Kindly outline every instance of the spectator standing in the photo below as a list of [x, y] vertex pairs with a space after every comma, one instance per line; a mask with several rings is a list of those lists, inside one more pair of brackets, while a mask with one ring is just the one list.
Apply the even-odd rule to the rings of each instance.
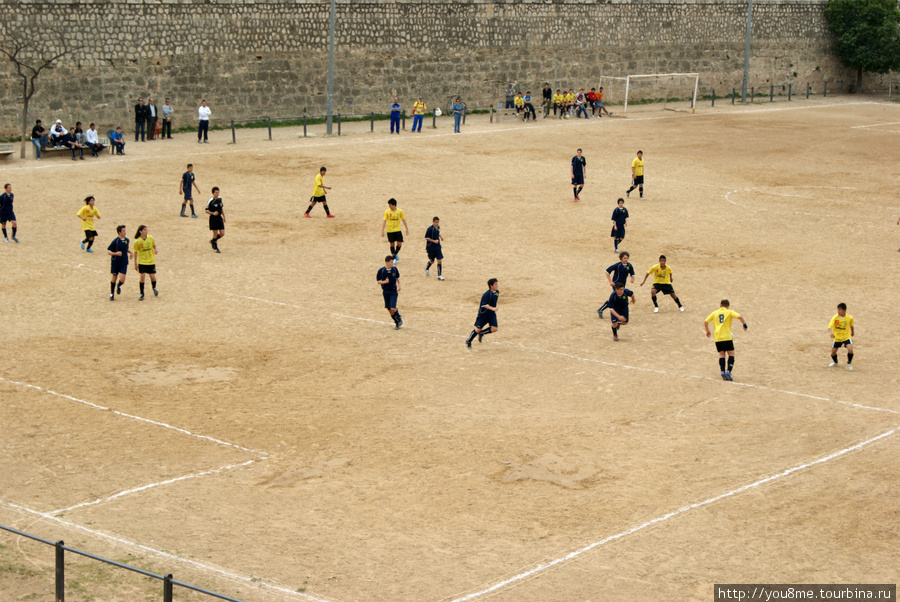
[[32, 141], [35, 147], [35, 158], [39, 160], [41, 159], [41, 149], [49, 144], [49, 134], [46, 129], [42, 125], [42, 121], [38, 118], [32, 130]]
[[174, 112], [174, 108], [170, 105], [170, 99], [166, 97], [165, 103], [162, 107], [162, 117], [163, 119], [161, 135], [161, 139], [172, 139], [171, 132], [171, 124]]
[[549, 116], [550, 110], [553, 103], [553, 93], [549, 83], [545, 83], [542, 92], [542, 99], [543, 117], [545, 118]]
[[506, 97], [505, 108], [508, 109], [514, 108], [514, 100], [516, 96], [516, 92], [515, 91], [512, 83], [510, 83], [506, 91]]
[[417, 102], [414, 103], [413, 108], [413, 124], [412, 131], [420, 133], [422, 125], [424, 114], [427, 108], [422, 96], [419, 96]]
[[138, 140], [145, 141], [148, 110], [144, 103], [142, 98], [139, 98], [137, 103], [134, 108], [135, 114], [135, 140], [137, 143]]
[[452, 109], [454, 121], [454, 133], [460, 133], [460, 127], [462, 115], [464, 108], [460, 97], [456, 97], [454, 104], [452, 105]]
[[148, 99], [147, 112], [147, 138], [153, 141], [156, 137], [156, 128], [158, 117], [157, 108], [152, 97]]
[[88, 130], [85, 133], [85, 139], [86, 145], [91, 149], [92, 157], [99, 158], [99, 153], [105, 148], [99, 141], [98, 133], [95, 128], [95, 124], [91, 123]]
[[204, 98], [201, 103], [198, 109], [198, 143], [208, 143], [208, 138], [209, 122], [211, 111]]
[[390, 106], [390, 132], [400, 134], [400, 129], [401, 105], [398, 98], [394, 96], [393, 102]]

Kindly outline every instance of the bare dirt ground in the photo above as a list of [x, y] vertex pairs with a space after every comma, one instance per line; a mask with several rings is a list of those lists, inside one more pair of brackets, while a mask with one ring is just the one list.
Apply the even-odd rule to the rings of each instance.
[[[900, 443], [897, 184], [900, 173], [900, 106], [864, 96], [673, 113], [650, 107], [629, 108], [629, 118], [495, 123], [473, 115], [459, 136], [446, 118], [419, 134], [388, 135], [386, 122], [342, 125], [345, 136], [298, 138], [299, 129], [241, 130], [234, 146], [227, 132], [213, 132], [208, 146], [186, 133], [171, 141], [128, 143], [126, 157], [73, 162], [64, 156], [2, 163], [0, 173], [14, 188], [21, 244], [0, 244], [0, 300], [5, 316], [0, 368], [0, 523], [247, 600], [563, 600], [710, 599], [715, 582], [897, 583]], [[631, 218], [624, 244], [638, 273], [636, 304], [617, 344], [595, 310], [609, 293], [602, 270], [615, 262], [608, 218], [630, 182], [630, 162], [639, 148], [645, 152], [647, 200], [627, 199]], [[137, 275], [130, 269], [123, 296], [109, 303], [107, 246], [121, 222], [131, 236], [145, 223], [158, 243], [159, 296], [138, 302]], [[0, 588], [4, 600], [51, 598], [53, 549], [0, 531]], [[158, 600], [161, 584], [70, 556], [68, 600]], [[389, 247], [379, 234], [387, 198], [397, 197], [411, 231], [400, 257], [402, 330], [393, 330], [374, 277]], [[187, 162], [195, 164], [201, 212], [213, 184], [221, 187], [228, 221], [221, 254], [211, 253], [206, 219], [179, 219], [179, 178]], [[703, 336], [703, 320], [726, 297], [751, 325], [736, 335], [735, 383], [720, 380], [713, 343]], [[856, 320], [854, 372], [828, 365], [827, 322], [842, 300]], [[469, 350], [463, 344], [489, 277], [500, 279], [499, 332]], [[686, 312], [662, 296], [658, 315], [640, 279], [661, 253], [667, 254]], [[442, 218], [446, 282], [425, 277], [424, 233], [434, 214]], [[95, 254], [81, 252], [77, 211], [90, 193], [102, 215]], [[326, 165], [332, 221], [317, 207], [311, 220], [302, 218], [320, 165]], [[572, 202], [568, 162], [579, 146], [588, 160], [587, 183], [580, 203]], [[178, 590], [177, 599], [208, 599]]]

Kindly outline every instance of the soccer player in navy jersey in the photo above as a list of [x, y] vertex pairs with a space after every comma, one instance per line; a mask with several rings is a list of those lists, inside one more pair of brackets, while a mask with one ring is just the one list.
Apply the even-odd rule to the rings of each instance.
[[586, 161], [582, 154], [582, 149], [578, 148], [576, 152], [576, 156], [572, 157], [570, 172], [571, 182], [573, 187], [574, 199], [577, 203], [580, 199], [579, 195], [584, 186], [586, 171]]
[[618, 253], [618, 244], [624, 239], [627, 222], [629, 215], [627, 210], [624, 206], [624, 199], [620, 197], [617, 201], [617, 206], [613, 211], [611, 219], [613, 224], [610, 236], [614, 238], [614, 248], [616, 253]]
[[[629, 275], [633, 285], [635, 273], [633, 266], [629, 261], [630, 256], [628, 252], [623, 251], [619, 254], [620, 262], [609, 267], [606, 271], [606, 275], [610, 286], [615, 290], [615, 283], [620, 282], [624, 285], [627, 281]], [[597, 310], [600, 318], [603, 319], [603, 310], [610, 306], [608, 300]]]
[[191, 214], [194, 219], [198, 217], [195, 211], [192, 195], [192, 190], [196, 189], [199, 194], [200, 190], [196, 183], [192, 164], [188, 164], [186, 172], [183, 173], [180, 183], [180, 189], [183, 196], [182, 206], [180, 216], [187, 217], [185, 213], [187, 204], [190, 203]]
[[629, 297], [632, 304], [637, 301], [632, 291], [626, 288], [623, 282], [616, 282], [614, 291], [610, 296], [607, 304], [609, 308], [613, 335], [613, 341], [618, 341], [618, 329], [622, 326], [627, 325], [629, 314]]
[[391, 255], [385, 256], [385, 266], [379, 269], [376, 276], [377, 282], [382, 286], [382, 290], [385, 306], [395, 324], [395, 330], [399, 330], [403, 323], [402, 318], [396, 306], [398, 294], [401, 288], [399, 279], [400, 277], [398, 269], [393, 264], [394, 257]]
[[425, 271], [426, 276], [430, 276], [429, 270], [434, 263], [437, 263], [438, 274], [437, 279], [443, 281], [442, 270], [442, 261], [443, 257], [441, 245], [443, 238], [440, 233], [440, 220], [436, 215], [433, 219], [433, 224], [427, 230], [425, 234], [426, 245], [426, 249], [428, 260]]
[[125, 281], [129, 260], [133, 258], [133, 254], [130, 248], [130, 242], [126, 235], [126, 225], [119, 225], [117, 228], [117, 237], [111, 243], [108, 248], [108, 254], [111, 258], [110, 302], [115, 299], [115, 294], [121, 294], [121, 288]]
[[483, 294], [479, 306], [479, 311], [475, 321], [474, 328], [466, 340], [466, 346], [471, 348], [471, 343], [477, 335], [479, 343], [486, 334], [495, 333], [498, 329], [498, 324], [496, 314], [499, 295], [499, 284], [497, 278], [492, 278], [487, 281], [488, 286], [488, 290]]

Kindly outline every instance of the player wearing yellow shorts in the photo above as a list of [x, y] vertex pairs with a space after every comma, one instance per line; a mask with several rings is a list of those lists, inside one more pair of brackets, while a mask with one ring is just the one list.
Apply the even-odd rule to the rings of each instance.
[[[709, 328], [710, 323], [714, 323], [715, 342], [719, 357], [719, 365], [722, 378], [727, 381], [733, 381], [732, 372], [735, 360], [734, 355], [733, 337], [731, 331], [731, 325], [734, 318], [738, 318], [743, 325], [744, 330], [748, 330], [748, 325], [742, 316], [729, 308], [730, 304], [726, 298], [720, 302], [720, 308], [709, 315], [704, 322], [705, 333], [708, 339], [711, 335]], [[726, 365], [726, 353], [727, 355], [727, 368]]]
[[659, 263], [653, 266], [649, 269], [640, 285], [642, 287], [651, 273], [654, 277], [651, 289], [651, 296], [654, 307], [654, 314], [659, 312], [657, 300], [657, 294], [660, 292], [671, 297], [676, 303], [682, 313], [684, 308], [674, 291], [672, 284], [673, 280], [673, 272], [670, 266], [666, 265], [666, 259], [665, 255], [659, 255]]
[[840, 347], [846, 347], [847, 351], [847, 364], [848, 370], [852, 371], [853, 348], [852, 343], [852, 337], [854, 333], [854, 318], [846, 313], [847, 307], [845, 303], [839, 303], [837, 306], [837, 314], [833, 316], [829, 323], [828, 330], [830, 336], [833, 341], [831, 351], [831, 362], [828, 367], [833, 367], [837, 365], [837, 352]]

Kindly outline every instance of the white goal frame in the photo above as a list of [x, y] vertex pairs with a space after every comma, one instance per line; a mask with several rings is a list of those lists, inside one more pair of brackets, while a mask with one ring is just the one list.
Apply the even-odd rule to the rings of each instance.
[[646, 74], [628, 75], [625, 77], [609, 77], [601, 78], [600, 85], [602, 86], [603, 79], [625, 81], [625, 94], [623, 112], [623, 116], [627, 117], [628, 102], [630, 86], [633, 79], [650, 78], [677, 77], [690, 77], [694, 78], [694, 84], [692, 92], [691, 105], [691, 112], [694, 112], [699, 86], [699, 73], [662, 73], [658, 74]]

